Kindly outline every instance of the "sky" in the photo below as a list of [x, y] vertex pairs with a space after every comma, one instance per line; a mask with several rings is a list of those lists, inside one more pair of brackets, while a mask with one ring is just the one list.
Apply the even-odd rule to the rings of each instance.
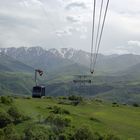
[[[90, 51], [91, 47], [91, 38], [92, 18], [93, 4], [93, 0], [0, 0], [0, 48], [15, 47], [19, 47], [23, 46], [25, 47], [40, 46], [46, 49], [55, 48], [68, 48], [81, 49], [86, 51]], [[140, 54], [140, 0], [110, 0], [108, 12], [100, 49], [100, 53], [109, 54], [120, 54], [129, 53]], [[97, 12], [96, 17], [96, 25], [97, 25], [99, 9], [101, 0], [98, 0], [96, 8]], [[104, 0], [104, 4], [107, 2]]]

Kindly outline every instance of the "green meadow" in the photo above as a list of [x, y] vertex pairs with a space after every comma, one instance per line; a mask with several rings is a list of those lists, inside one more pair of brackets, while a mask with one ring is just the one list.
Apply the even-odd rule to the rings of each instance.
[[[21, 98], [14, 98], [12, 104], [6, 104], [1, 102], [0, 105], [0, 111], [3, 112], [7, 112], [8, 109], [12, 106], [16, 107], [17, 110], [25, 116], [27, 116], [31, 119], [28, 120], [28, 119], [14, 125], [14, 127], [18, 134], [23, 135], [24, 131], [29, 124], [39, 124], [43, 126], [47, 127], [51, 124], [45, 124], [44, 121], [50, 114], [54, 114], [54, 116], [61, 115], [59, 116], [65, 117], [70, 119], [70, 124], [64, 128], [62, 129], [61, 133], [63, 132], [62, 131], [68, 134], [70, 133], [74, 133], [75, 130], [80, 127], [84, 126], [89, 127], [92, 132], [94, 133], [98, 132], [101, 136], [103, 136], [107, 134], [112, 134], [118, 137], [119, 139], [124, 140], [139, 140], [140, 138], [140, 107], [136, 107], [127, 105], [122, 105], [115, 103], [110, 103], [99, 100], [89, 99], [83, 99], [79, 102], [72, 101], [65, 97], [52, 98], [36, 99], [29, 98], [25, 98], [19, 97]], [[110, 140], [112, 140], [111, 137]]]

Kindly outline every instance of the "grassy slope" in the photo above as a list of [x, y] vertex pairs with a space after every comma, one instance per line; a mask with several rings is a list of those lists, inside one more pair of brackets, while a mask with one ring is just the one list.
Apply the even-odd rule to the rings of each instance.
[[33, 68], [32, 67], [21, 62], [15, 59], [11, 58], [11, 57], [6, 55], [0, 54], [0, 71], [2, 72], [6, 71], [13, 72], [32, 72], [33, 70]]
[[[139, 132], [140, 128], [140, 108], [135, 108], [133, 107], [120, 105], [120, 107], [112, 107], [112, 104], [108, 103], [101, 103], [97, 101], [89, 101], [85, 103], [81, 104], [77, 106], [67, 105], [60, 105], [58, 104], [58, 100], [54, 99], [16, 99], [15, 102], [16, 106], [22, 111], [26, 114], [32, 117], [36, 120], [38, 115], [42, 115], [43, 118], [46, 118], [50, 110], [46, 107], [56, 105], [61, 107], [70, 111], [70, 115], [69, 115], [72, 119], [72, 125], [77, 126], [81, 126], [82, 124], [86, 124], [90, 125], [94, 132], [97, 131], [100, 133], [105, 133], [112, 132], [120, 136], [123, 140], [127, 140], [129, 138], [134, 138], [135, 140], [139, 140], [140, 138]], [[18, 125], [18, 131], [21, 132], [27, 124], [28, 123], [26, 123]], [[98, 120], [96, 121], [91, 121], [89, 118], [92, 117]]]
[[[124, 103], [129, 103], [131, 104], [135, 102], [140, 103], [140, 80], [134, 80], [127, 77], [111, 77], [95, 76], [93, 79], [93, 84], [92, 88], [85, 90], [81, 89], [80, 94], [86, 96], [93, 96], [97, 95], [98, 98], [102, 98], [108, 100]], [[31, 95], [32, 88], [34, 85], [34, 75], [29, 73], [6, 72], [5, 72], [1, 73], [0, 74], [0, 95], [14, 94], [21, 95]], [[66, 83], [73, 80], [73, 76], [71, 75], [64, 75], [63, 77], [61, 73], [60, 77], [52, 77], [52, 79], [49, 79], [49, 75], [43, 77], [39, 77], [40, 79], [40, 83], [42, 83], [46, 85], [46, 94], [50, 96], [54, 96], [67, 95], [73, 91], [74, 85], [73, 87], [70, 83]], [[105, 89], [110, 88], [107, 90]]]
[[33, 75], [26, 73], [20, 73], [2, 72], [4, 73], [0, 73], [0, 95], [12, 94], [15, 93], [13, 94], [24, 95], [29, 95], [31, 94], [32, 86], [34, 85], [33, 76]]

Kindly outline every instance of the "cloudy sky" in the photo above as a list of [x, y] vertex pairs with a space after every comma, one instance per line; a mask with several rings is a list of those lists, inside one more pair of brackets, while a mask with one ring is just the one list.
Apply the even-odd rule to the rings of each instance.
[[[0, 0], [0, 47], [17, 47], [24, 46], [28, 47], [35, 46], [41, 46], [46, 49], [53, 48], [60, 48], [67, 47], [71, 48], [82, 49], [88, 51], [90, 50], [91, 38], [92, 14], [92, 10], [93, 0]], [[124, 53], [135, 53], [140, 54], [140, 0], [110, 0], [110, 3], [102, 40], [100, 51], [102, 53], [108, 54], [117, 53], [121, 54]], [[99, 5], [101, 0], [98, 0], [97, 11], [99, 10]], [[103, 1], [106, 2], [106, 0]]]

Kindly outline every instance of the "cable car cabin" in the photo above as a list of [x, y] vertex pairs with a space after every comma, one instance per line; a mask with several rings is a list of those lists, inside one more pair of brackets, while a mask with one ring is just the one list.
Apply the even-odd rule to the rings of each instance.
[[45, 87], [43, 86], [35, 86], [33, 87], [32, 96], [34, 98], [40, 98], [44, 96], [45, 96]]

